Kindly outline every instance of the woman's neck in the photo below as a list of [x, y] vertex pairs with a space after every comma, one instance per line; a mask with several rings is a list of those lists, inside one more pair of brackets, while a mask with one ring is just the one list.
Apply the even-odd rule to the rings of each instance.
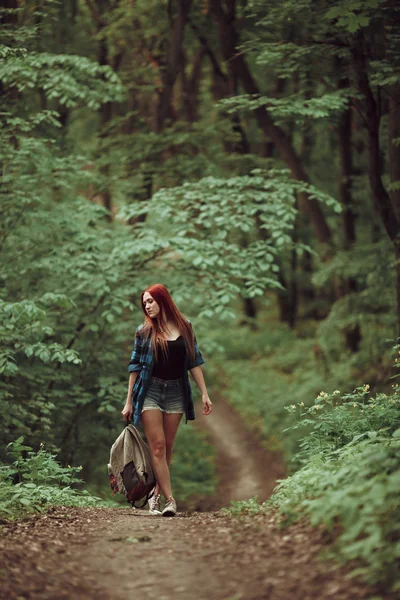
[[178, 335], [179, 337], [180, 332], [177, 326], [173, 322], [169, 321], [167, 321], [167, 322], [163, 324], [159, 323], [159, 329], [161, 334], [167, 339], [172, 337], [174, 340]]

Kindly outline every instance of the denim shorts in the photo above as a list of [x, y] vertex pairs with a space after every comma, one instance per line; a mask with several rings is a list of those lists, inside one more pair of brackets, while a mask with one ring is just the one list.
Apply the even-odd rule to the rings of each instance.
[[142, 411], [158, 409], [162, 412], [170, 414], [173, 413], [183, 413], [185, 412], [183, 379], [166, 380], [154, 377], [152, 377], [144, 402]]

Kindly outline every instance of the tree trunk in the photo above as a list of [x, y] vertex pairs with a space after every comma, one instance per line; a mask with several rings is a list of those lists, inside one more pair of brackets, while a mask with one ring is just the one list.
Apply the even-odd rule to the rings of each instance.
[[204, 47], [200, 47], [194, 58], [190, 77], [186, 76], [185, 64], [182, 69], [182, 89], [184, 113], [186, 120], [190, 123], [196, 122], [198, 119], [198, 95], [202, 72], [202, 65], [205, 54], [205, 50]]
[[392, 183], [397, 182], [398, 189], [390, 191], [391, 202], [397, 219], [400, 223], [400, 143], [394, 143], [394, 140], [400, 140], [400, 85], [399, 85], [389, 87], [389, 169]]
[[355, 229], [355, 216], [352, 204], [352, 181], [353, 171], [352, 148], [352, 110], [349, 106], [343, 113], [340, 118], [338, 132], [339, 151], [340, 161], [340, 172], [339, 195], [343, 209], [342, 217], [343, 229], [343, 243], [346, 250], [351, 249], [356, 238]]
[[155, 119], [155, 131], [158, 133], [162, 131], [165, 120], [169, 114], [172, 97], [172, 93], [181, 65], [181, 58], [184, 35], [184, 31], [188, 16], [192, 0], [179, 0], [177, 8], [178, 12], [173, 26], [171, 44], [166, 66], [162, 78], [162, 89], [159, 96]]
[[[161, 133], [164, 127], [166, 119], [172, 114], [172, 99], [173, 89], [178, 76], [183, 66], [182, 55], [183, 57], [183, 49], [184, 29], [188, 19], [188, 15], [192, 0], [179, 0], [177, 9], [178, 9], [177, 15], [173, 24], [171, 36], [171, 42], [165, 66], [161, 76], [161, 91], [160, 89], [154, 118], [153, 129], [156, 133]], [[143, 179], [142, 192], [139, 199], [141, 201], [148, 201], [152, 197], [154, 173], [153, 165], [150, 162], [145, 168], [143, 172]], [[133, 218], [129, 220], [129, 224], [133, 225], [138, 222], [144, 222], [147, 214], [143, 214], [138, 217]], [[199, 67], [201, 67], [201, 61]]]
[[[364, 51], [364, 38], [360, 35], [356, 35], [356, 43], [352, 49], [352, 55], [356, 81], [359, 90], [364, 97], [364, 101], [359, 103], [360, 109], [363, 113], [368, 132], [368, 166], [370, 187], [375, 207], [382, 220], [386, 232], [394, 247], [396, 262], [396, 274], [398, 330], [400, 334], [400, 221], [397, 217], [398, 205], [394, 211], [392, 200], [383, 184], [382, 178], [379, 134], [380, 116], [377, 103], [371, 89], [366, 68], [366, 55]], [[398, 200], [395, 195], [394, 201]], [[396, 113], [393, 118], [396, 119]]]
[[[353, 209], [352, 188], [353, 166], [352, 131], [353, 122], [352, 113], [352, 108], [348, 107], [340, 116], [338, 131], [339, 152], [340, 162], [339, 197], [343, 208], [342, 218], [343, 230], [343, 245], [346, 250], [351, 250], [356, 239], [355, 220], [355, 214]], [[346, 347], [353, 353], [358, 351], [361, 340], [361, 332], [359, 324], [355, 324], [344, 329], [344, 334], [346, 342]], [[349, 277], [340, 288], [339, 298], [357, 291], [357, 282], [355, 278]], [[339, 82], [339, 89], [349, 88], [350, 83], [346, 78]]]
[[250, 319], [255, 319], [257, 315], [257, 312], [255, 304], [253, 299], [251, 298], [244, 298], [243, 301], [244, 312], [246, 316]]
[[[198, 36], [204, 50], [210, 59], [212, 68], [212, 86], [211, 91], [216, 101], [226, 97], [231, 93], [236, 93], [237, 82], [234, 73], [230, 72], [228, 77], [224, 74], [206, 40], [202, 35], [198, 33], [197, 28], [192, 25], [192, 27]], [[227, 152], [242, 154], [248, 154], [250, 151], [250, 145], [245, 131], [238, 115], [231, 116], [227, 115], [232, 121], [232, 130], [239, 135], [238, 141], [233, 144], [229, 141], [224, 143]], [[255, 301], [251, 298], [243, 298], [243, 309], [246, 317], [254, 320], [257, 315], [257, 309]], [[248, 247], [248, 240], [244, 236], [241, 243], [243, 248]], [[253, 327], [255, 327], [255, 322], [253, 322]]]
[[[222, 53], [230, 68], [236, 75], [241, 82], [246, 94], [260, 95], [260, 91], [250, 71], [242, 53], [238, 51], [239, 37], [235, 28], [233, 3], [230, 3], [229, 13], [224, 10], [220, 0], [212, 0], [212, 7], [219, 29]], [[271, 116], [263, 106], [254, 111], [257, 122], [267, 138], [271, 139], [281, 157], [286, 163], [295, 179], [308, 182], [308, 179], [301, 162], [285, 132], [273, 123]], [[319, 202], [314, 199], [309, 198], [307, 194], [299, 194], [299, 206], [308, 216], [313, 226], [318, 241], [330, 245], [332, 236]]]
[[[110, 167], [108, 163], [105, 163], [100, 169], [104, 182], [103, 187], [99, 194], [101, 198], [103, 206], [107, 211], [106, 218], [111, 222], [113, 218], [112, 194], [109, 185], [109, 175]], [[113, 107], [111, 102], [107, 102], [102, 105], [100, 109], [100, 140], [105, 139], [107, 136], [105, 129], [112, 119]], [[109, 65], [109, 60], [107, 40], [103, 39], [100, 44], [98, 58], [99, 64], [103, 66]], [[116, 56], [112, 65], [110, 66], [116, 71], [117, 71], [123, 56], [121, 54]], [[100, 152], [102, 152], [101, 143], [100, 144]]]
[[[394, 143], [394, 139], [400, 140], [400, 85], [390, 86], [389, 93], [389, 166], [391, 181], [396, 183], [400, 187], [400, 145]], [[400, 333], [400, 247], [399, 249], [400, 242], [399, 237], [400, 233], [398, 230], [398, 235], [395, 246], [396, 264], [396, 286], [397, 298], [399, 335]], [[400, 188], [390, 192], [390, 196], [392, 207], [398, 223], [400, 226]]]

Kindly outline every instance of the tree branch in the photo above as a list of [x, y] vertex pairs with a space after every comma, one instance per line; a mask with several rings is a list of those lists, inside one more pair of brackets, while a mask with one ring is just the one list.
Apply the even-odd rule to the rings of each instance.
[[196, 35], [199, 41], [203, 47], [206, 53], [210, 59], [214, 72], [217, 75], [226, 82], [228, 82], [228, 78], [226, 74], [222, 70], [217, 60], [213, 51], [212, 50], [206, 37], [202, 35], [199, 29], [192, 21], [188, 19], [189, 25]]

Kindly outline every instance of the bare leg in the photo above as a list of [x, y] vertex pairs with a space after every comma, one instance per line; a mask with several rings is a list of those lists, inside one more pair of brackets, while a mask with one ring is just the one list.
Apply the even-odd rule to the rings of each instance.
[[164, 432], [165, 436], [166, 448], [166, 457], [168, 465], [170, 465], [173, 447], [175, 439], [182, 416], [182, 413], [171, 413], [173, 414], [164, 413], [163, 416]]
[[147, 439], [150, 447], [153, 467], [158, 484], [166, 498], [171, 497], [172, 493], [171, 489], [169, 469], [166, 458], [166, 443], [163, 424], [163, 413], [157, 409], [152, 410], [146, 410], [142, 412], [142, 421]]
[[[173, 447], [180, 421], [182, 417], [182, 413], [174, 413], [170, 414], [166, 413], [162, 413], [163, 419], [163, 427], [165, 439], [166, 449], [166, 461], [169, 467], [171, 462], [172, 452]], [[160, 490], [158, 482], [155, 489], [155, 494], [159, 494]]]

